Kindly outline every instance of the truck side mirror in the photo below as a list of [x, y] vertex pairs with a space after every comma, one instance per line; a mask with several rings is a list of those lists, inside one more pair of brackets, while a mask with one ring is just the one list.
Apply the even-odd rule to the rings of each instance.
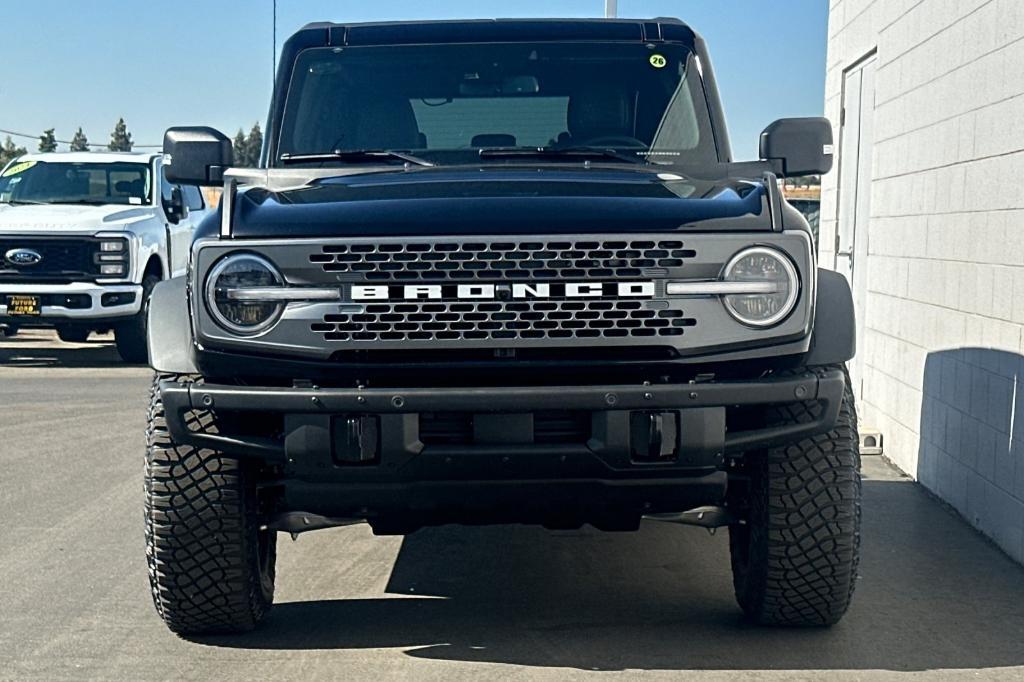
[[789, 118], [778, 120], [769, 125], [760, 135], [760, 158], [773, 164], [780, 177], [792, 177], [804, 175], [822, 175], [829, 172], [833, 165], [833, 135], [831, 123], [826, 118]]
[[164, 208], [168, 218], [172, 223], [176, 224], [187, 218], [189, 210], [185, 203], [182, 190], [180, 186], [174, 186], [171, 190], [170, 200], [165, 204]]
[[167, 179], [171, 182], [204, 186], [212, 186], [222, 184], [224, 173], [233, 163], [233, 152], [231, 140], [221, 132], [209, 127], [189, 127], [173, 127], [166, 131], [163, 144], [164, 166]]

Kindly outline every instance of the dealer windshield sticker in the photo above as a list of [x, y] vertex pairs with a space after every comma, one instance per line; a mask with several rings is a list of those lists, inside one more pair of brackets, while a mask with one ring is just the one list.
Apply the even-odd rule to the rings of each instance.
[[23, 172], [36, 165], [37, 161], [28, 161], [20, 163], [14, 164], [3, 172], [0, 177], [9, 177]]
[[649, 59], [650, 64], [654, 67], [659, 69], [664, 67], [668, 64], [667, 59], [663, 55], [657, 54], [652, 54]]

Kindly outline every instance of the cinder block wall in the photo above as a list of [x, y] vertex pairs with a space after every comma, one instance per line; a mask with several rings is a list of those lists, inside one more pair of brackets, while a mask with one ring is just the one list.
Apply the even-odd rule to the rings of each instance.
[[[886, 456], [946, 501], [1017, 560], [1024, 562], [1024, 231], [1024, 0], [830, 0], [825, 114], [839, 127], [844, 71], [877, 48], [877, 72], [866, 295], [863, 386], [858, 397], [863, 421], [884, 432]], [[837, 172], [824, 178], [820, 254], [823, 267], [834, 267], [837, 218]]]

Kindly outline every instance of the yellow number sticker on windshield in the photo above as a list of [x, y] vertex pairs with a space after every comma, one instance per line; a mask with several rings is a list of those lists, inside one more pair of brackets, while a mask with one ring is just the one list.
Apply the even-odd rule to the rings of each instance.
[[658, 54], [654, 54], [650, 56], [649, 61], [652, 66], [656, 68], [663, 68], [667, 65], [668, 61], [663, 55]]
[[8, 168], [0, 174], [0, 177], [7, 177], [15, 175], [25, 171], [34, 166], [38, 162], [34, 161], [27, 161], [25, 162], [15, 164]]

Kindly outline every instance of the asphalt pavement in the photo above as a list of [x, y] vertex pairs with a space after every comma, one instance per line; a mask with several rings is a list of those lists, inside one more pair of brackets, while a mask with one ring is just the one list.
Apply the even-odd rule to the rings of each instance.
[[939, 679], [1024, 679], [1024, 571], [921, 488], [876, 457], [865, 460], [863, 558], [855, 603], [844, 621], [828, 630], [771, 630], [744, 624], [733, 601], [726, 534], [649, 522], [639, 533], [551, 532], [531, 527], [437, 528], [409, 536], [376, 538], [363, 526], [321, 531], [279, 541], [277, 604], [264, 628], [250, 635], [185, 641], [167, 631], [152, 609], [146, 576], [142, 526], [143, 435], [149, 370], [121, 364], [108, 337], [95, 337], [89, 344], [59, 344], [51, 333], [29, 330], [12, 339], [0, 339], [0, 679], [296, 679], [576, 679], [596, 673], [677, 677], [682, 673], [712, 679], [885, 679], [912, 672]]

